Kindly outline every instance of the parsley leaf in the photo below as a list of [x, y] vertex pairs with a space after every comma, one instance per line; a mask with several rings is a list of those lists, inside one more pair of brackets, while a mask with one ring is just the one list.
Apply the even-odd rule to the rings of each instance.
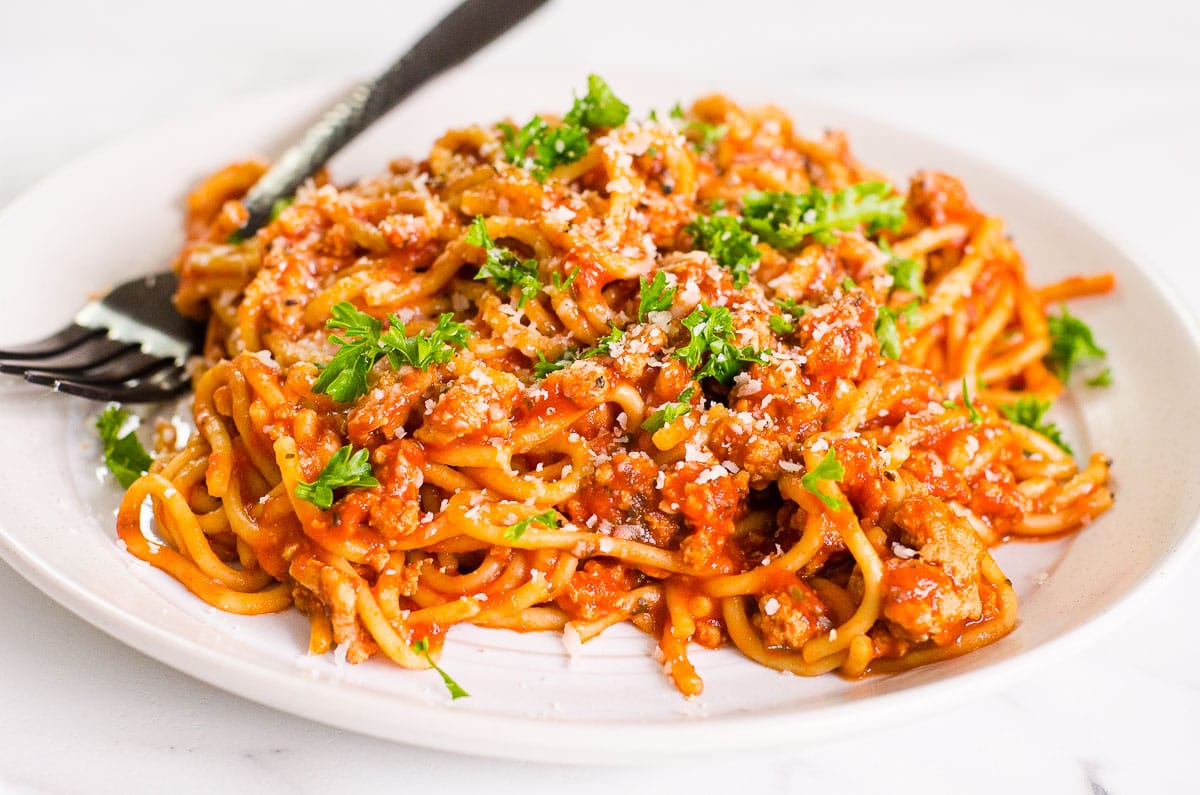
[[559, 527], [558, 514], [553, 508], [542, 513], [527, 517], [508, 527], [504, 532], [503, 537], [510, 542], [514, 542], [520, 539], [532, 523], [536, 522], [547, 528], [553, 529]]
[[675, 357], [681, 359], [692, 369], [700, 368], [693, 376], [698, 380], [710, 375], [722, 384], [728, 384], [745, 364], [752, 363], [766, 364], [769, 351], [756, 351], [752, 346], [738, 347], [735, 343], [736, 336], [731, 313], [727, 307], [712, 307], [702, 303], [681, 322], [691, 334], [688, 344], [674, 353]]
[[591, 129], [617, 127], [625, 123], [629, 112], [629, 106], [616, 97], [607, 83], [598, 75], [591, 73], [588, 77], [588, 91], [584, 97], [576, 99], [572, 107], [563, 118], [565, 124], [577, 125]]
[[326, 394], [340, 402], [347, 403], [367, 392], [367, 374], [383, 352], [379, 347], [381, 324], [379, 320], [359, 311], [347, 300], [332, 306], [331, 317], [326, 323], [327, 329], [343, 329], [343, 335], [331, 334], [327, 341], [340, 347], [330, 362], [322, 367], [321, 372], [313, 387], [315, 393]]
[[288, 208], [294, 201], [294, 197], [279, 197], [272, 204], [269, 217], [269, 222], [274, 222], [284, 210]]
[[[498, 124], [502, 137], [502, 147], [507, 161], [528, 168], [539, 182], [543, 181], [554, 168], [577, 161], [585, 155], [589, 147], [588, 133], [592, 129], [621, 126], [628, 115], [629, 107], [615, 96], [605, 81], [594, 73], [588, 77], [588, 92], [583, 98], [576, 98], [571, 108], [564, 116], [561, 124], [553, 127], [539, 116], [535, 116], [518, 130], [508, 123]], [[528, 157], [527, 152], [532, 148], [534, 156]]]
[[475, 275], [476, 280], [488, 279], [502, 293], [507, 293], [514, 287], [519, 290], [518, 307], [537, 295], [542, 288], [538, 276], [538, 262], [532, 259], [523, 260], [508, 248], [496, 245], [489, 235], [484, 218], [480, 215], [475, 218], [465, 238], [467, 243], [484, 249], [486, 258], [484, 263]]
[[885, 265], [886, 272], [892, 276], [893, 280], [892, 290], [899, 289], [907, 291], [920, 298], [926, 298], [926, 292], [920, 261], [910, 258], [893, 257], [890, 262]]
[[1113, 381], [1111, 368], [1105, 367], [1103, 370], [1087, 380], [1086, 385], [1094, 387], [1102, 387], [1111, 385]]
[[[973, 404], [968, 391], [967, 382], [965, 376], [962, 380], [962, 389], [963, 405], [968, 411], [968, 415], [970, 420], [973, 425], [978, 424], [982, 421], [982, 416]], [[947, 399], [942, 402], [943, 406], [950, 409], [957, 409], [958, 405], [955, 401]]]
[[553, 361], [549, 361], [545, 359], [541, 351], [537, 351], [538, 361], [533, 364], [533, 371], [536, 378], [542, 379], [554, 372], [564, 369], [578, 358], [574, 350], [568, 348], [559, 359]]
[[641, 428], [652, 433], [657, 431], [690, 412], [691, 408], [690, 401], [695, 391], [694, 386], [690, 386], [678, 395], [677, 400], [663, 405], [642, 422]]
[[919, 301], [914, 299], [898, 311], [886, 306], [879, 306], [877, 310], [877, 317], [874, 326], [874, 330], [882, 356], [896, 360], [900, 358], [902, 349], [897, 324], [898, 318], [903, 318], [911, 325], [919, 316]]
[[346, 445], [335, 452], [316, 479], [312, 483], [301, 482], [297, 484], [295, 491], [296, 496], [309, 502], [323, 510], [327, 510], [333, 505], [333, 489], [345, 487], [376, 487], [380, 485], [378, 480], [374, 477], [369, 460], [369, 451], [364, 448], [354, 453], [352, 445]]
[[1064, 304], [1061, 308], [1061, 315], [1048, 317], [1049, 331], [1051, 338], [1051, 348], [1045, 359], [1060, 380], [1065, 383], [1068, 381], [1073, 367], [1081, 361], [1094, 358], [1104, 358], [1107, 353], [1095, 343], [1091, 329], [1080, 319], [1071, 315]]
[[639, 277], [640, 291], [640, 298], [638, 312], [638, 322], [644, 322], [648, 313], [668, 310], [672, 303], [676, 287], [668, 281], [665, 272], [657, 271], [651, 281], [647, 281], [644, 276]]
[[589, 358], [601, 355], [611, 355], [611, 344], [623, 339], [625, 333], [622, 329], [610, 324], [610, 333], [607, 335], [598, 339], [595, 347], [586, 350], [578, 354], [578, 358]]
[[886, 306], [879, 306], [877, 313], [877, 317], [874, 324], [874, 331], [880, 347], [881, 356], [895, 360], [900, 359], [901, 345], [896, 321], [898, 316], [896, 311]]
[[1046, 437], [1068, 454], [1073, 455], [1073, 450], [1063, 439], [1060, 430], [1055, 423], [1043, 422], [1042, 418], [1049, 409], [1051, 405], [1050, 401], [1040, 399], [1035, 396], [1021, 397], [1015, 404], [999, 406], [1001, 411], [1007, 419], [1015, 423], [1026, 426]]
[[469, 693], [462, 688], [455, 680], [433, 661], [429, 651], [428, 638], [426, 637], [414, 642], [411, 647], [414, 652], [422, 656], [441, 677], [453, 701], [465, 697], [469, 697]]
[[790, 333], [795, 330], [795, 321], [789, 319], [782, 314], [778, 314], [772, 313], [768, 318], [768, 326], [774, 333], [782, 335]]
[[379, 341], [393, 368], [399, 368], [403, 362], [423, 371], [433, 364], [445, 364], [453, 358], [455, 349], [465, 348], [470, 332], [464, 324], [454, 321], [452, 313], [442, 313], [435, 329], [420, 332], [411, 336], [406, 336], [404, 324], [395, 314], [390, 316], [391, 328], [381, 336]]
[[683, 230], [692, 237], [694, 247], [708, 252], [719, 265], [731, 271], [735, 288], [743, 288], [748, 284], [752, 267], [761, 257], [761, 252], [756, 248], [754, 235], [742, 228], [737, 218], [727, 215], [697, 216]]
[[807, 193], [749, 191], [743, 196], [742, 222], [745, 227], [776, 248], [787, 249], [797, 247], [807, 237], [811, 236], [819, 242], [828, 245], [835, 241], [834, 230], [851, 230], [865, 223], [870, 234], [880, 229], [898, 229], [904, 220], [903, 196], [892, 195], [892, 187], [886, 183], [876, 181], [859, 183], [836, 192], [824, 191], [813, 185]]
[[405, 363], [423, 370], [436, 363], [447, 363], [453, 356], [453, 350], [464, 348], [470, 332], [464, 324], [453, 321], [451, 312], [441, 315], [435, 329], [410, 336], [405, 335], [403, 322], [394, 314], [389, 316], [390, 328], [386, 333], [381, 333], [382, 325], [378, 319], [358, 310], [347, 300], [333, 306], [326, 328], [343, 330], [343, 335], [330, 335], [329, 343], [341, 346], [328, 364], [321, 366], [321, 372], [312, 389], [315, 393], [326, 394], [340, 402], [347, 404], [368, 391], [367, 375], [381, 356], [387, 356], [394, 369]]
[[803, 476], [800, 484], [819, 499], [832, 510], [844, 510], [849, 508], [848, 504], [824, 493], [819, 487], [820, 481], [827, 480], [841, 482], [845, 474], [844, 466], [838, 460], [834, 449], [830, 448], [826, 455], [817, 466]]
[[130, 417], [130, 413], [116, 405], [110, 405], [97, 417], [96, 426], [102, 444], [104, 463], [120, 485], [127, 489], [132, 483], [149, 470], [152, 460], [136, 435], [132, 427], [122, 435]]

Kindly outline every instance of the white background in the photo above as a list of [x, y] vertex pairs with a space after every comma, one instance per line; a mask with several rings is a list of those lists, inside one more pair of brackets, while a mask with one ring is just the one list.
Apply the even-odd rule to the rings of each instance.
[[[224, 694], [135, 653], [67, 613], [0, 563], [0, 792], [325, 792], [365, 785], [395, 791], [647, 791], [807, 791], [1128, 793], [1196, 791], [1192, 765], [1200, 738], [1200, 651], [1194, 608], [1196, 589], [1185, 576], [1167, 584], [1104, 640], [1003, 690], [904, 726], [788, 753], [699, 760], [644, 769], [603, 770], [504, 763], [412, 749], [317, 725]], [[649, 2], [560, 0], [478, 58], [489, 63], [578, 73], [636, 69], [688, 79], [701, 91], [718, 80], [771, 85], [837, 103], [957, 144], [1049, 189], [1168, 278], [1194, 310], [1200, 305], [1196, 239], [1200, 207], [1200, 5], [1189, 2], [792, 2]], [[450, 6], [445, 2], [165, 2], [0, 2], [0, 205], [69, 159], [132, 128], [250, 94], [316, 78], [366, 76], [380, 69]], [[2, 261], [0, 270], [37, 265]]]

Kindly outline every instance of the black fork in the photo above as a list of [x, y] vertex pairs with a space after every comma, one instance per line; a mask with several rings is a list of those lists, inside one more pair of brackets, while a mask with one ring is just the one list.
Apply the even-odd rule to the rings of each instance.
[[[0, 351], [0, 373], [23, 375], [27, 381], [93, 400], [133, 403], [165, 400], [182, 393], [191, 385], [186, 361], [202, 349], [203, 325], [177, 315], [171, 300], [178, 282], [174, 273], [161, 273], [123, 283], [102, 299], [88, 303], [65, 329], [37, 342]], [[349, 141], [427, 81], [472, 55], [545, 4], [548, 0], [464, 0], [375, 81], [356, 87], [301, 136], [257, 182], [244, 199], [250, 218], [235, 236], [246, 238], [268, 222], [274, 203], [289, 196]]]

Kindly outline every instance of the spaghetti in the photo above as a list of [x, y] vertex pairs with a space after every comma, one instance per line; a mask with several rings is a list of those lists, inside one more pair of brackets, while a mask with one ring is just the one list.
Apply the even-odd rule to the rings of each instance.
[[[341, 646], [351, 663], [381, 654], [405, 668], [430, 668], [451, 628], [462, 623], [523, 631], [554, 630], [583, 643], [626, 620], [657, 638], [664, 670], [685, 696], [702, 691], [688, 647], [732, 645], [764, 666], [806, 675], [900, 670], [969, 652], [1003, 637], [1017, 620], [1014, 590], [987, 550], [1008, 539], [1050, 536], [1078, 529], [1109, 508], [1108, 462], [1095, 453], [1081, 470], [1048, 429], [1011, 408], [1056, 398], [1064, 384], [1053, 368], [1050, 302], [1111, 289], [1111, 276], [1077, 278], [1034, 290], [1000, 220], [976, 209], [955, 177], [922, 171], [901, 195], [853, 157], [842, 133], [803, 138], [778, 108], [744, 109], [718, 95], [662, 119], [634, 120], [597, 77], [564, 118], [450, 130], [421, 162], [399, 159], [382, 176], [339, 188], [318, 175], [252, 240], [227, 242], [247, 214], [238, 199], [264, 170], [262, 163], [233, 164], [204, 181], [188, 199], [187, 242], [178, 257], [180, 310], [209, 320], [205, 362], [195, 380], [193, 436], [163, 443], [151, 471], [130, 486], [118, 513], [118, 533], [131, 553], [169, 573], [208, 604], [243, 615], [297, 608], [311, 620], [311, 654]], [[140, 519], [145, 500], [152, 501], [155, 534]]]

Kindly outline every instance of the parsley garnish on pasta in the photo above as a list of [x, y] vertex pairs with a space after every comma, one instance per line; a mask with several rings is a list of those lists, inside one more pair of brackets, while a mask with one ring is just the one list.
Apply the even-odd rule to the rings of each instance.
[[895, 194], [890, 185], [882, 182], [869, 181], [859, 183], [838, 191], [825, 191], [814, 186], [806, 193], [750, 191], [742, 197], [742, 217], [744, 226], [772, 245], [784, 249], [796, 248], [808, 237], [827, 245], [834, 243], [833, 231], [849, 231], [863, 226], [871, 234], [884, 229], [896, 231], [904, 220], [903, 197]]
[[1041, 399], [1035, 396], [1027, 396], [1019, 399], [1013, 404], [1000, 404], [1000, 409], [1004, 416], [1011, 421], [1030, 428], [1048, 438], [1069, 455], [1074, 455], [1073, 451], [1069, 444], [1062, 438], [1061, 432], [1055, 423], [1043, 421], [1043, 417], [1051, 407], [1050, 401]]
[[115, 405], [109, 405], [97, 418], [96, 425], [101, 441], [104, 463], [122, 487], [127, 488], [139, 477], [147, 472], [153, 461], [135, 434], [136, 421], [131, 421], [132, 416], [127, 410]]
[[738, 288], [745, 287], [749, 282], [752, 267], [761, 257], [752, 234], [743, 229], [736, 218], [727, 215], [697, 216], [686, 228], [685, 232], [692, 236], [695, 247], [708, 252], [717, 263], [731, 272], [734, 286]]
[[687, 345], [677, 351], [675, 355], [693, 369], [697, 380], [710, 376], [723, 384], [728, 384], [745, 365], [753, 363], [764, 364], [768, 361], [770, 351], [759, 351], [750, 346], [738, 346], [735, 341], [736, 335], [730, 310], [722, 306], [712, 307], [702, 303], [699, 307], [683, 319], [682, 323], [690, 333], [690, 339]]
[[828, 481], [841, 482], [845, 475], [845, 469], [838, 459], [835, 451], [831, 447], [818, 465], [804, 475], [801, 479], [801, 485], [831, 509], [837, 511], [845, 510], [849, 508], [848, 504], [825, 493], [820, 487], [821, 481]]
[[1107, 353], [1096, 344], [1091, 328], [1080, 319], [1070, 314], [1064, 304], [1059, 315], [1050, 315], [1048, 319], [1051, 341], [1051, 348], [1045, 360], [1062, 382], [1066, 383], [1069, 379], [1073, 369], [1082, 362], [1092, 359], [1103, 359]]
[[379, 482], [374, 476], [369, 460], [369, 452], [366, 448], [355, 451], [351, 445], [345, 445], [333, 454], [314, 482], [299, 482], [295, 490], [296, 496], [311, 503], [323, 510], [328, 510], [334, 502], [334, 489], [353, 487], [370, 488], [380, 486]]
[[429, 650], [428, 638], [422, 638], [412, 644], [411, 648], [414, 652], [423, 657], [442, 679], [453, 701], [470, 695], [445, 671], [433, 660]]

